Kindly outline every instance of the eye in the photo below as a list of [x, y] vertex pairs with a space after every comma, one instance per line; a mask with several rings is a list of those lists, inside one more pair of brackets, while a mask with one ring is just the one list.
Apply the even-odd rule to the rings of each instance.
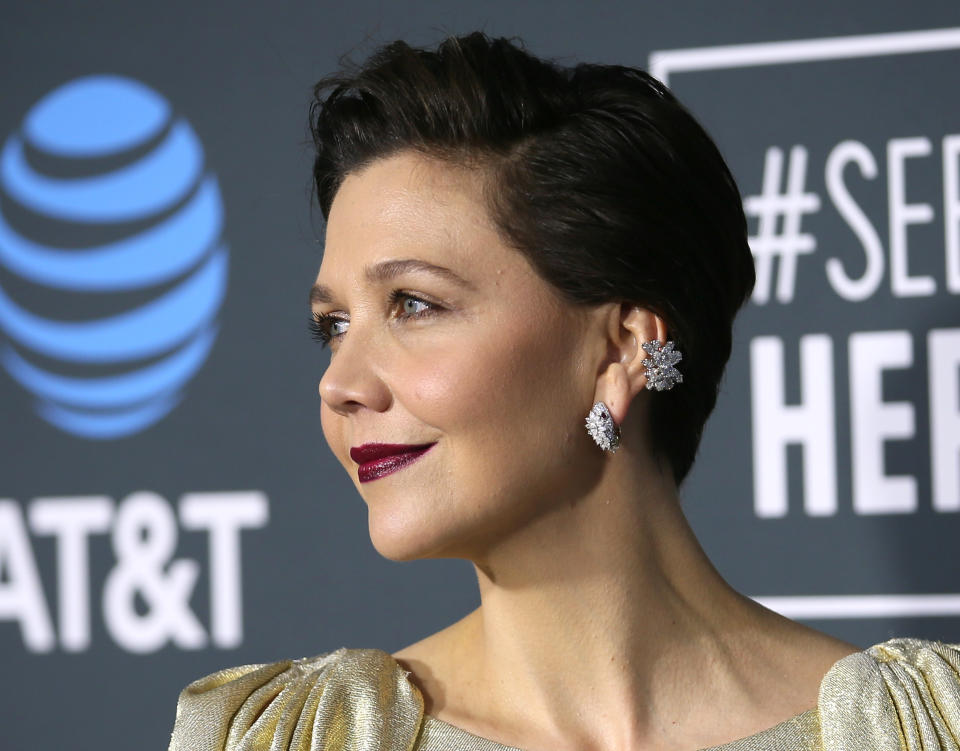
[[[349, 320], [335, 315], [314, 312], [311, 317], [308, 324], [312, 338], [325, 346], [343, 336], [349, 327]], [[397, 318], [401, 320], [419, 318], [438, 313], [442, 308], [437, 304], [400, 290], [393, 290], [388, 297], [392, 306], [400, 308]]]
[[312, 338], [323, 346], [327, 345], [331, 340], [340, 336], [344, 333], [349, 322], [345, 320], [331, 315], [314, 312], [311, 317], [308, 323], [308, 327]]
[[436, 312], [440, 307], [426, 300], [411, 294], [398, 290], [393, 290], [390, 295], [390, 300], [395, 306], [398, 302], [403, 313], [402, 317], [416, 318]]

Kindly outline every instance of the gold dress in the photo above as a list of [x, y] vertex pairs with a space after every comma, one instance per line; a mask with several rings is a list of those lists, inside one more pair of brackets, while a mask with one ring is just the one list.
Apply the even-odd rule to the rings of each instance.
[[[340, 649], [317, 656], [227, 668], [190, 683], [180, 693], [169, 751], [520, 751], [473, 734], [424, 713], [422, 695], [391, 655], [379, 649]], [[710, 749], [719, 751], [960, 751], [960, 645], [906, 638], [890, 640], [838, 660], [822, 679], [817, 706], [760, 733]]]

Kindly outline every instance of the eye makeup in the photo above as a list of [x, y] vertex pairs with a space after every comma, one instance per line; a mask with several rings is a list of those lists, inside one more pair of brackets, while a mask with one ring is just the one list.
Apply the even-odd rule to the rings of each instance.
[[[344, 335], [347, 330], [335, 331], [334, 327], [339, 323], [349, 324], [349, 320], [337, 315], [313, 312], [308, 322], [308, 326], [311, 337], [324, 346]], [[409, 300], [428, 306], [415, 312], [402, 311], [397, 317], [399, 320], [421, 318], [436, 314], [443, 309], [440, 305], [415, 294], [410, 293], [400, 289], [393, 289], [388, 297], [392, 308]]]

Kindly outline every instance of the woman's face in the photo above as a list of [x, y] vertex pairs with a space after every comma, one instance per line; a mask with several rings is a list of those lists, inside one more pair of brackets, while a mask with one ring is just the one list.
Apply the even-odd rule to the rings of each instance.
[[[323, 433], [332, 450], [352, 478], [368, 507], [371, 541], [382, 555], [397, 560], [427, 557], [482, 558], [492, 546], [573, 495], [584, 481], [584, 457], [600, 454], [583, 428], [584, 419], [592, 404], [596, 382], [597, 314], [562, 301], [519, 253], [503, 244], [481, 203], [478, 174], [405, 152], [376, 162], [345, 179], [334, 200], [328, 220], [325, 250], [312, 304], [319, 328], [330, 336], [331, 360], [319, 384]], [[381, 476], [351, 458], [351, 449], [374, 443], [433, 446], [420, 458]]]

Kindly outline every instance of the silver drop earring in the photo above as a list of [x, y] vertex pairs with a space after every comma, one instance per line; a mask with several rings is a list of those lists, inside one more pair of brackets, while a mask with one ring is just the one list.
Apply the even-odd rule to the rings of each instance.
[[598, 401], [593, 406], [586, 419], [586, 428], [588, 432], [601, 449], [615, 453], [620, 444], [621, 435], [619, 427], [615, 423], [607, 406], [602, 401]]
[[682, 354], [674, 349], [674, 342], [669, 340], [662, 347], [660, 341], [655, 339], [642, 344], [642, 349], [651, 356], [643, 360], [647, 380], [646, 389], [655, 389], [659, 391], [671, 389], [675, 384], [683, 382], [683, 375], [674, 367], [682, 358]]

